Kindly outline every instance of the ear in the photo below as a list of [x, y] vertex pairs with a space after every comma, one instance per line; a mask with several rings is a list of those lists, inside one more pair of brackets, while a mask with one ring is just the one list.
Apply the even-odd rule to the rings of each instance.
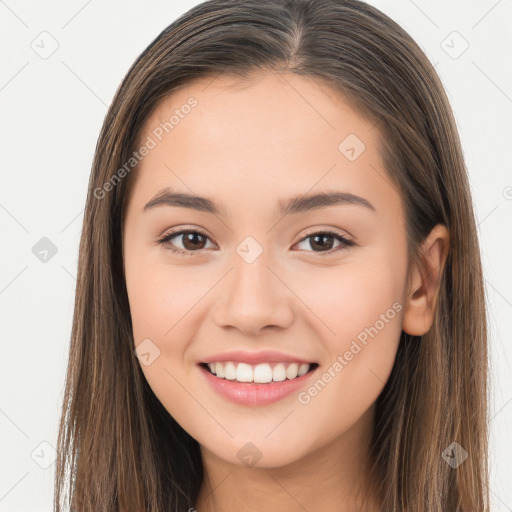
[[403, 331], [414, 336], [420, 336], [428, 332], [432, 325], [443, 272], [449, 250], [450, 238], [446, 225], [438, 224], [432, 230], [420, 247], [420, 263], [414, 263], [411, 269], [405, 301], [405, 310], [402, 325]]

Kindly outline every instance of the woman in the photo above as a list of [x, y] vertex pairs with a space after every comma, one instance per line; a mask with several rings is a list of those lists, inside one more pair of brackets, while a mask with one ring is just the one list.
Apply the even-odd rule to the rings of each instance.
[[360, 1], [324, 0], [207, 1], [188, 11], [160, 34], [134, 63], [118, 90], [104, 122], [93, 165], [83, 225], [69, 367], [59, 441], [55, 502], [59, 511], [68, 477], [72, 484], [68, 497], [72, 510], [194, 510], [437, 511], [487, 511], [487, 339], [483, 280], [472, 204], [460, 142], [446, 94], [429, 60], [407, 33], [380, 11]]

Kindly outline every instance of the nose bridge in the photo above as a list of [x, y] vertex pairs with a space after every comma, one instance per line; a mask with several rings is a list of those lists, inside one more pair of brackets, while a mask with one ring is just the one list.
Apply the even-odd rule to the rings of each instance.
[[275, 326], [286, 327], [292, 320], [292, 307], [290, 303], [290, 296], [286, 287], [277, 276], [279, 273], [270, 251], [264, 250], [262, 246], [251, 237], [247, 237], [236, 249], [235, 253], [230, 261], [233, 267], [221, 288], [221, 295], [215, 309], [215, 319], [219, 326], [233, 326], [245, 332], [251, 332], [255, 333], [267, 326]]

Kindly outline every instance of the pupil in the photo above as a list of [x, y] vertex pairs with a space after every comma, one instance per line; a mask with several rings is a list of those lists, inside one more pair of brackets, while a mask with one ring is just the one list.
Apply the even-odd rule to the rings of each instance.
[[311, 245], [313, 249], [315, 245], [317, 245], [322, 249], [326, 249], [324, 248], [331, 249], [332, 247], [332, 242], [327, 244], [327, 248], [325, 243], [321, 242], [317, 242], [317, 240], [324, 240], [324, 242], [326, 238], [331, 239], [332, 239], [332, 235], [323, 234], [325, 235], [316, 235], [312, 237], [312, 240]]
[[[188, 233], [184, 235], [184, 247], [188, 250], [193, 249], [197, 249], [198, 245], [196, 244], [197, 240], [197, 238], [204, 238], [201, 234], [197, 233]], [[187, 247], [188, 242], [192, 242], [192, 246], [191, 247]], [[200, 249], [203, 246], [199, 246]]]

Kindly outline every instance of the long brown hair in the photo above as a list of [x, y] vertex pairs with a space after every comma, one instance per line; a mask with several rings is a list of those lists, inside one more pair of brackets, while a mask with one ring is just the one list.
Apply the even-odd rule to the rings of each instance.
[[[401, 192], [405, 210], [410, 261], [420, 260], [419, 245], [438, 222], [448, 227], [451, 247], [443, 274], [433, 327], [424, 336], [412, 337], [402, 333], [393, 371], [377, 402], [371, 450], [382, 499], [382, 510], [420, 512], [488, 512], [487, 419], [488, 387], [487, 328], [482, 270], [472, 202], [461, 145], [448, 99], [433, 66], [413, 39], [395, 22], [375, 8], [359, 0], [209, 0], [194, 7], [170, 24], [139, 56], [119, 86], [101, 129], [92, 168], [80, 242], [76, 294], [66, 386], [59, 434], [54, 509], [59, 512], [66, 496], [72, 511], [185, 511], [194, 506], [204, 476], [199, 445], [167, 412], [151, 390], [135, 357], [129, 305], [124, 277], [122, 246], [123, 212], [131, 176], [125, 165], [133, 154], [142, 126], [162, 98], [197, 78], [227, 74], [244, 78], [254, 71], [285, 71], [316, 78], [336, 88], [362, 116], [374, 123], [382, 133], [381, 150], [389, 177]], [[441, 454], [455, 441], [470, 455], [458, 468], [450, 466]]]

